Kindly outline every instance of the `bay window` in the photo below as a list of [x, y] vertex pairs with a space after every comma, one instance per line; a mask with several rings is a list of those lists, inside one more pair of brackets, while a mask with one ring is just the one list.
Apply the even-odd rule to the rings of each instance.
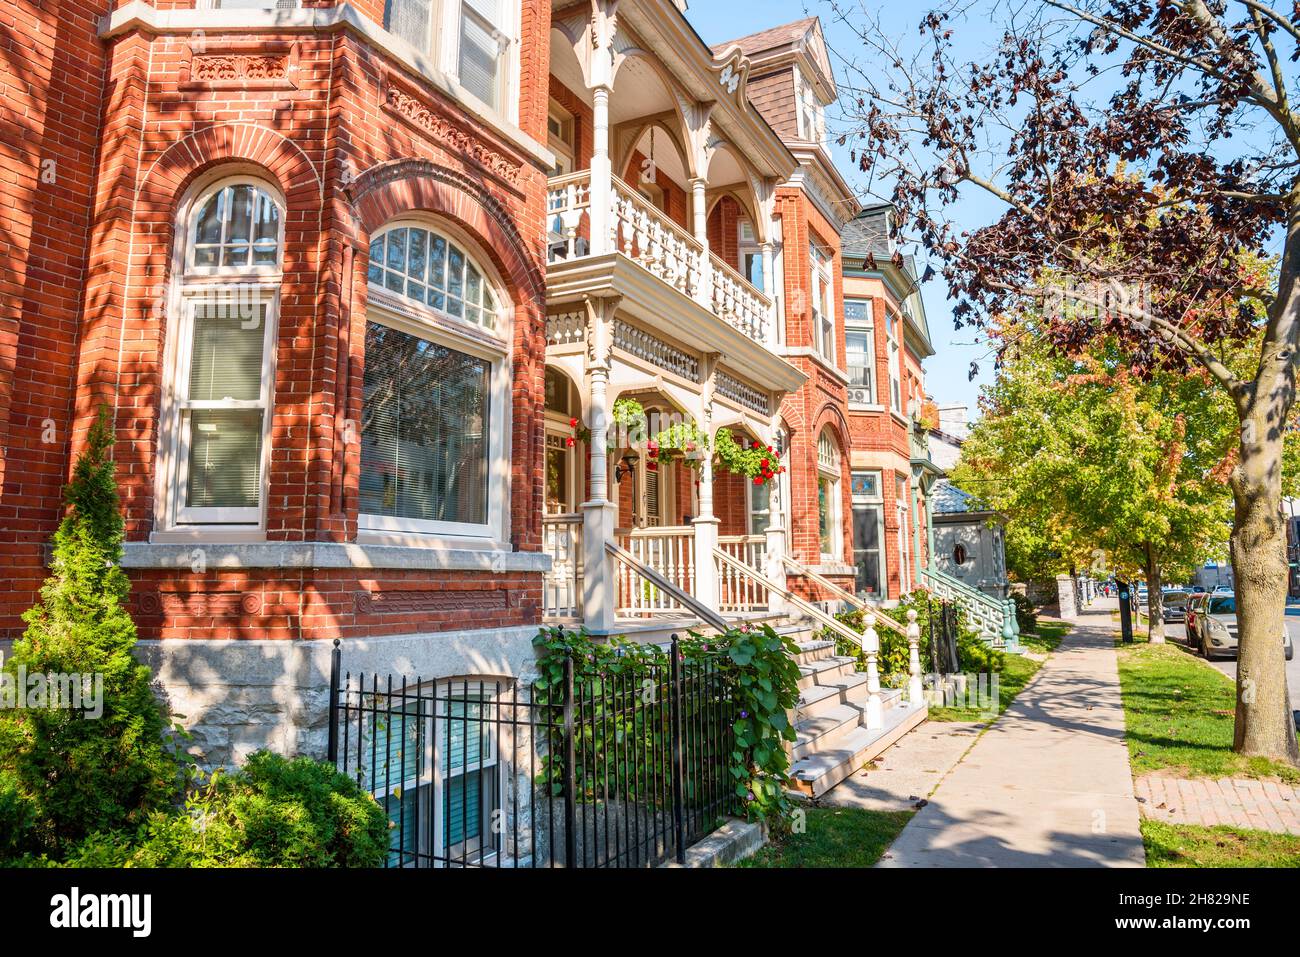
[[366, 325], [359, 493], [360, 526], [363, 531], [382, 533], [429, 533], [502, 539], [504, 535], [501, 486], [506, 482], [505, 449], [506, 342], [494, 334], [499, 323], [497, 301], [484, 272], [459, 242], [428, 226], [392, 225], [372, 241], [368, 274], [370, 299]]
[[172, 351], [169, 361], [169, 400], [164, 409], [165, 431], [160, 470], [163, 529], [217, 526], [257, 528], [262, 522], [272, 400], [275, 333], [279, 299], [283, 218], [282, 203], [258, 180], [232, 177], [200, 192], [179, 224], [181, 264]]

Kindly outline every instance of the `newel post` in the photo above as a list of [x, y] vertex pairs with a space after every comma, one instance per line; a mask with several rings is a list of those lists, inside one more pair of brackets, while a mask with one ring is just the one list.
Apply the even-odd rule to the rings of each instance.
[[866, 660], [866, 677], [868, 696], [866, 712], [866, 725], [869, 730], [878, 729], [883, 726], [883, 711], [878, 666], [878, 656], [880, 645], [878, 634], [873, 624], [869, 623], [863, 635], [862, 645]]
[[908, 692], [909, 704], [914, 707], [920, 707], [923, 703], [923, 690], [919, 652], [920, 629], [917, 623], [917, 613], [915, 609], [908, 609], [907, 614], [908, 622], [906, 629], [909, 650], [909, 676]]

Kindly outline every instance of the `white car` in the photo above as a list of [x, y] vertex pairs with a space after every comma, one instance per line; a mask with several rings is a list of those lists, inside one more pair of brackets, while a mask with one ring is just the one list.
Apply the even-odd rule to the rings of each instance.
[[[1235, 657], [1238, 649], [1238, 628], [1235, 595], [1216, 591], [1210, 595], [1204, 607], [1196, 617], [1200, 653], [1208, 659], [1222, 657]], [[1289, 633], [1284, 622], [1282, 633], [1286, 661], [1292, 660], [1294, 649]]]

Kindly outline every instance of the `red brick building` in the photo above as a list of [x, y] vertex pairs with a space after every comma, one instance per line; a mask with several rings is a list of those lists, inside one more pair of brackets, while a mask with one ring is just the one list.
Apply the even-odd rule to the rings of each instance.
[[[521, 676], [542, 621], [582, 621], [593, 633], [659, 637], [692, 616], [763, 617], [790, 612], [786, 599], [835, 600], [812, 576], [895, 599], [924, 553], [924, 512], [909, 419], [929, 347], [912, 278], [891, 254], [862, 267], [859, 206], [828, 155], [824, 112], [837, 94], [819, 22], [807, 19], [709, 49], [692, 29], [678, 0], [410, 0], [69, 3], [17, 0], [0, 13], [5, 82], [0, 89], [0, 532], [11, 584], [0, 609], [0, 629], [11, 639], [36, 596], [71, 463], [98, 408], [111, 409], [128, 542], [124, 551], [143, 651], [207, 761], [232, 762], [253, 747], [319, 751], [332, 639], [340, 639], [348, 669], [413, 676]], [[880, 470], [878, 542], [862, 547], [860, 475]], [[870, 315], [876, 394], [861, 401], [861, 316]], [[881, 550], [875, 579], [862, 569], [871, 546]]]

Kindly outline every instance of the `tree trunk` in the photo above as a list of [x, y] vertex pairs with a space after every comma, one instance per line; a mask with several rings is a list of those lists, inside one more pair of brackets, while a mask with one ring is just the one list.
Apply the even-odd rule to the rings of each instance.
[[1283, 639], [1287, 585], [1286, 540], [1281, 497], [1282, 430], [1276, 423], [1286, 419], [1276, 400], [1251, 403], [1243, 413], [1240, 459], [1232, 478], [1236, 521], [1231, 538], [1231, 556], [1235, 574], [1238, 625], [1237, 696], [1233, 749], [1245, 755], [1255, 755], [1298, 764], [1300, 759], [1286, 679]]
[[1146, 560], [1145, 567], [1148, 589], [1147, 611], [1148, 617], [1148, 641], [1152, 644], [1165, 644], [1163, 613], [1162, 577], [1156, 549], [1152, 543], [1146, 542], [1145, 547]]

